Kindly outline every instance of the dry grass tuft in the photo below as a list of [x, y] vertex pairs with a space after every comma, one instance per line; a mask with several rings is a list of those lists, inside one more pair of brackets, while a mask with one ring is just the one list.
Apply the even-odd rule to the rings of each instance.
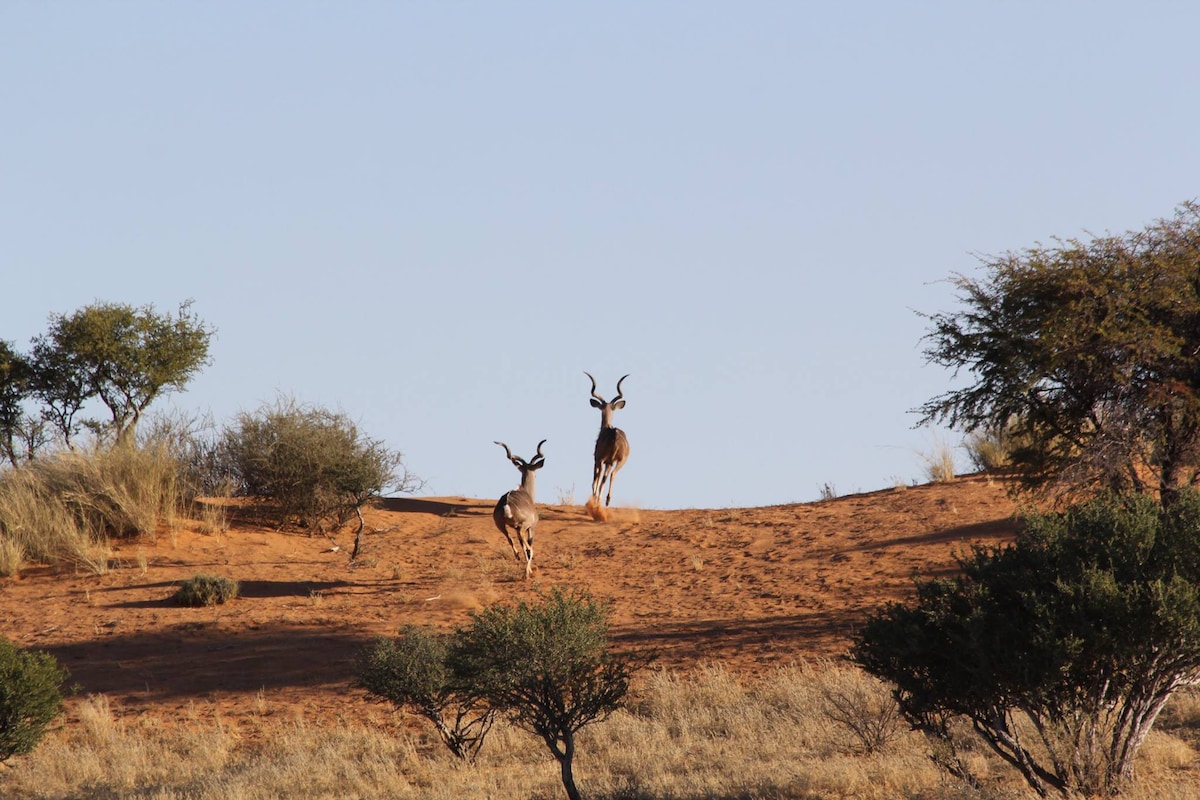
[[199, 521], [199, 528], [201, 532], [210, 535], [222, 534], [229, 530], [229, 514], [228, 510], [232, 491], [219, 497], [197, 498], [192, 502], [189, 516]]
[[920, 456], [925, 466], [925, 471], [929, 480], [934, 483], [945, 483], [953, 480], [956, 474], [954, 448], [944, 441], [936, 440], [932, 450], [927, 453], [921, 453]]
[[22, 559], [102, 573], [108, 569], [110, 538], [153, 537], [161, 520], [171, 526], [182, 500], [177, 480], [177, 462], [164, 446], [137, 447], [133, 445], [60, 452], [7, 471], [0, 475], [0, 518], [5, 519], [5, 546], [9, 553], [18, 548]]
[[26, 563], [23, 550], [17, 541], [0, 534], [0, 577], [9, 577], [18, 574]]

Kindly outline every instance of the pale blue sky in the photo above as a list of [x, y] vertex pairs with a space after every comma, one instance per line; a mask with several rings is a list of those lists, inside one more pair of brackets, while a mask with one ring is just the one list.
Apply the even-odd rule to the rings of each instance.
[[220, 423], [283, 394], [344, 411], [397, 450], [433, 494], [494, 497], [517, 482], [495, 439], [526, 456], [546, 437], [539, 499], [586, 498], [599, 413], [588, 406], [590, 370], [608, 397], [622, 374], [627, 405], [614, 419], [629, 435], [633, 455], [615, 485], [614, 504], [659, 508], [747, 506], [813, 500], [827, 483], [843, 494], [924, 479], [922, 455], [958, 437], [914, 426], [913, 408], [947, 388], [952, 376], [921, 358], [925, 322], [915, 312], [954, 308], [947, 275], [977, 270], [976, 258], [1059, 238], [1139, 228], [1200, 195], [1200, 59], [1195, 55], [1200, 6], [1181, 3], [422, 2], [0, 2], [0, 336], [24, 350], [56, 314], [102, 300], [174, 310], [183, 299], [216, 330], [211, 366], [164, 407], [212, 412]]

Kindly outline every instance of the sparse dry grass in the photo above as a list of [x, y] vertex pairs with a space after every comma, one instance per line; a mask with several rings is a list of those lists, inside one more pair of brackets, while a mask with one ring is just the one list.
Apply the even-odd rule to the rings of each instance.
[[[13, 760], [10, 770], [0, 774], [0, 794], [18, 798], [133, 797], [157, 800], [257, 800], [261, 798], [414, 798], [448, 800], [470, 797], [549, 798], [562, 794], [557, 769], [538, 741], [501, 721], [493, 731], [476, 765], [468, 766], [451, 757], [430, 733], [411, 726], [412, 718], [390, 713], [315, 725], [302, 719], [276, 720], [261, 695], [252, 701], [261, 713], [261, 735], [243, 736], [219, 719], [192, 718], [165, 728], [144, 715], [120, 716], [103, 696], [83, 700], [72, 723], [53, 732], [32, 755]], [[980, 764], [989, 784], [983, 791], [955, 785], [931, 763], [922, 737], [903, 729], [874, 753], [864, 754], [830, 717], [823, 699], [855, 683], [849, 668], [826, 663], [773, 669], [752, 682], [739, 679], [719, 665], [709, 663], [688, 672], [655, 671], [645, 675], [628, 708], [581, 732], [576, 772], [586, 795], [597, 800], [785, 800], [848, 799], [993, 800], [1027, 797], [1018, 779], [998, 763]], [[1155, 731], [1138, 763], [1142, 777], [1129, 800], [1183, 800], [1191, 794], [1196, 770], [1196, 751], [1169, 732]], [[981, 749], [970, 756], [982, 763], [989, 758]]]
[[927, 478], [933, 483], [944, 483], [953, 480], [956, 474], [954, 446], [940, 440], [935, 440], [932, 450], [926, 453], [921, 453], [920, 457], [924, 463]]
[[15, 539], [10, 538], [0, 535], [0, 577], [7, 577], [17, 574], [22, 568], [26, 562], [23, 550]]
[[212, 535], [226, 533], [229, 528], [229, 519], [228, 506], [232, 492], [228, 491], [221, 496], [208, 498], [196, 498], [191, 504], [190, 516], [200, 522], [200, 530], [204, 533]]

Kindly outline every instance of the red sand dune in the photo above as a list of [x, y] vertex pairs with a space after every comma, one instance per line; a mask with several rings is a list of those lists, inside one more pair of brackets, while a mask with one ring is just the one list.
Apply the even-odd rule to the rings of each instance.
[[[188, 713], [218, 713], [233, 723], [250, 718], [254, 706], [338, 717], [371, 700], [352, 685], [352, 657], [360, 645], [412, 622], [447, 629], [469, 621], [469, 611], [557, 586], [583, 588], [612, 602], [615, 641], [621, 648], [654, 648], [665, 667], [718, 659], [741, 674], [766, 666], [844, 653], [854, 627], [874, 608], [911, 593], [913, 575], [929, 576], [953, 569], [953, 555], [976, 543], [994, 544], [1013, 535], [1016, 506], [1001, 483], [973, 475], [946, 483], [886, 490], [814, 503], [739, 509], [681, 510], [608, 509], [607, 521], [595, 521], [583, 506], [543, 506], [535, 543], [535, 578], [528, 582], [491, 517], [493, 500], [452, 497], [389, 499], [366, 512], [367, 529], [359, 562], [350, 564], [353, 531], [339, 531], [332, 540], [295, 531], [281, 532], [234, 517], [224, 533], [204, 534], [188, 520], [148, 541], [120, 542], [108, 574], [60, 574], [38, 567], [0, 582], [0, 634], [22, 646], [48, 650], [68, 668], [82, 695], [105, 694], [120, 714], [161, 714], [165, 722]], [[214, 608], [180, 608], [169, 599], [179, 582], [201, 573], [225, 575], [241, 582], [240, 598]]]

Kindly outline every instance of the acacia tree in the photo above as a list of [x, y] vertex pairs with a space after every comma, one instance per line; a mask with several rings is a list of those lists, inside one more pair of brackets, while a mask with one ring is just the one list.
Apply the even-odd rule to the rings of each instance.
[[209, 363], [208, 350], [213, 331], [191, 311], [191, 300], [181, 304], [176, 314], [158, 314], [151, 305], [138, 308], [125, 304], [99, 302], [67, 315], [52, 315], [48, 333], [33, 340], [34, 392], [47, 407], [47, 417], [58, 427], [68, 445], [78, 426], [74, 419], [90, 398], [98, 398], [111, 413], [110, 430], [118, 443], [131, 437], [144, 410], [165, 391], [181, 390], [200, 369]]
[[925, 353], [929, 362], [972, 373], [973, 383], [935, 397], [921, 407], [922, 422], [942, 422], [966, 431], [1001, 431], [1023, 445], [1010, 454], [1013, 469], [1028, 489], [1051, 485], [1131, 491], [1156, 490], [1168, 504], [1182, 487], [1196, 484], [1200, 473], [1200, 204], [1182, 203], [1173, 218], [1159, 220], [1140, 231], [1058, 243], [983, 259], [983, 278], [952, 277], [965, 310], [927, 315], [932, 324]]
[[449, 663], [454, 674], [467, 682], [473, 693], [494, 708], [505, 711], [517, 726], [541, 738], [559, 763], [562, 782], [570, 800], [581, 800], [573, 772], [577, 733], [588, 724], [603, 719], [619, 708], [635, 669], [649, 657], [615, 656], [608, 651], [608, 607], [583, 593], [555, 590], [539, 604], [520, 602], [513, 606], [493, 605], [476, 614], [470, 627], [457, 631], [450, 648]]
[[1135, 754], [1175, 690], [1200, 682], [1200, 492], [1185, 488], [1168, 508], [1149, 496], [1107, 494], [1061, 513], [1031, 517], [1015, 544], [995, 549], [976, 548], [972, 556], [959, 559], [960, 576], [919, 582], [914, 603], [893, 603], [871, 617], [856, 636], [852, 657], [867, 671], [896, 685], [895, 694], [905, 718], [939, 744], [942, 765], [970, 780], [966, 764], [954, 754], [950, 722], [964, 717], [994, 752], [1018, 769], [1038, 795], [1115, 795], [1132, 780]]

